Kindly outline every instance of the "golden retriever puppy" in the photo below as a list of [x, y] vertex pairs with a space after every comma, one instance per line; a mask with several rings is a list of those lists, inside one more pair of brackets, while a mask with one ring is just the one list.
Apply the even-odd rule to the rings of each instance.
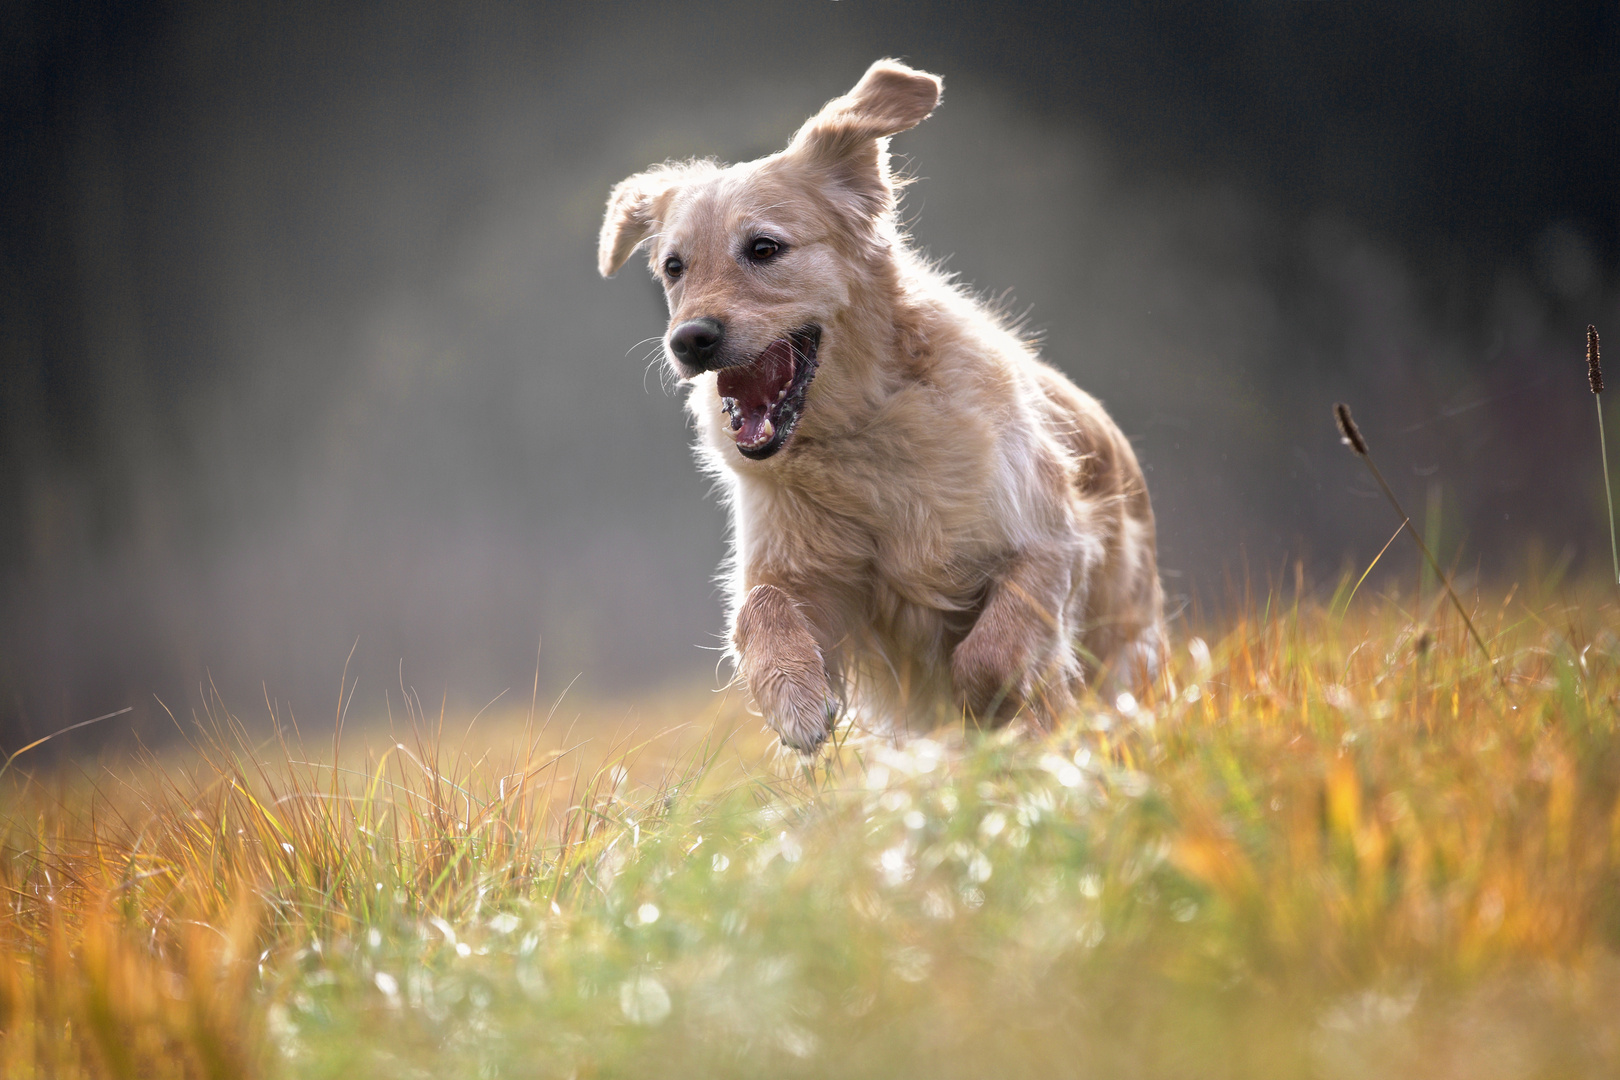
[[707, 160], [664, 164], [626, 179], [612, 190], [600, 238], [599, 269], [609, 277], [644, 243], [670, 306], [667, 359], [687, 388], [701, 466], [718, 478], [730, 510], [733, 550], [724, 569], [732, 656], [756, 704], [786, 746], [815, 752], [844, 711], [893, 731], [967, 716], [992, 722], [1024, 714], [1043, 727], [1066, 709], [1088, 677], [1145, 678], [1159, 665], [1164, 638], [1153, 516], [1141, 469], [1127, 440], [1098, 403], [1045, 363], [1005, 321], [911, 249], [896, 220], [897, 182], [889, 170], [888, 138], [923, 121], [940, 102], [941, 79], [885, 59], [803, 125], [783, 152], [728, 168]]

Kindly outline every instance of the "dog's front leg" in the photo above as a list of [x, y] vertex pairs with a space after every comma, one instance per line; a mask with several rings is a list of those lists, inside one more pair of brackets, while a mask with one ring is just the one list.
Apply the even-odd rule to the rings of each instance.
[[1070, 637], [1073, 632], [1065, 615], [1070, 599], [1073, 561], [1058, 554], [1020, 555], [994, 583], [971, 631], [952, 653], [952, 676], [959, 702], [972, 714], [982, 720], [1007, 719], [1026, 709], [1044, 728], [1073, 703], [1073, 690], [1082, 678]]
[[809, 621], [791, 597], [776, 585], [762, 584], [751, 589], [736, 617], [732, 638], [742, 676], [768, 724], [776, 731], [785, 745], [807, 754], [815, 752], [830, 733], [837, 714], [837, 703], [830, 691], [822, 652], [813, 635]]

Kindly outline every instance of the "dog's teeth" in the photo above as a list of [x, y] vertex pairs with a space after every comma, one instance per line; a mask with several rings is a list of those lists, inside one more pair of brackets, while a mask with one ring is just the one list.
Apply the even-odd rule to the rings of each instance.
[[776, 401], [780, 402], [780, 401], [784, 400], [787, 394], [787, 390], [785, 387], [780, 390], [776, 396]]
[[759, 438], [760, 444], [770, 440], [774, 433], [774, 427], [768, 416], [763, 421]]

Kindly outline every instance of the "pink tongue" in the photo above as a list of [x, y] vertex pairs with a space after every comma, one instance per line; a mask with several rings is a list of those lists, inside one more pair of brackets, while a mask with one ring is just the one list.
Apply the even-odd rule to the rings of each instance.
[[754, 362], [745, 366], [721, 368], [718, 377], [718, 392], [723, 397], [733, 399], [736, 403], [732, 413], [732, 423], [741, 418], [741, 424], [733, 429], [732, 434], [738, 443], [750, 447], [764, 442], [769, 438], [764, 429], [772, 409], [777, 403], [777, 395], [791, 383], [795, 370], [792, 343], [786, 338], [773, 341]]

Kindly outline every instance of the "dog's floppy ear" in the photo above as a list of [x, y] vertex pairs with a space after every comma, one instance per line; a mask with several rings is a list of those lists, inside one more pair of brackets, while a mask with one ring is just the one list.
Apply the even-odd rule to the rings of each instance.
[[661, 165], [623, 180], [612, 189], [599, 239], [599, 271], [605, 277], [610, 277], [620, 269], [637, 247], [650, 237], [657, 228], [682, 175], [689, 170], [684, 166]]
[[918, 71], [890, 58], [876, 61], [849, 93], [828, 103], [796, 133], [787, 152], [831, 172], [834, 180], [847, 187], [869, 213], [881, 213], [893, 207], [894, 187], [888, 167], [887, 137], [917, 126], [939, 103], [943, 82], [938, 76]]

